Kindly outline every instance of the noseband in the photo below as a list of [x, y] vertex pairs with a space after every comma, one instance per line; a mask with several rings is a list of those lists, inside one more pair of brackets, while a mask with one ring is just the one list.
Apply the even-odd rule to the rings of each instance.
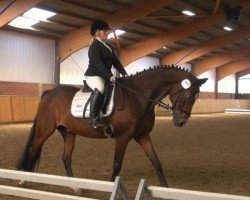
[[[178, 94], [180, 95], [178, 96], [176, 101], [172, 107], [171, 109], [174, 110], [178, 110], [183, 113], [187, 115], [187, 117], [190, 117], [191, 116], [191, 112], [189, 112], [181, 108], [182, 103], [184, 98], [184, 93], [185, 89], [183, 88], [182, 88], [172, 95], [172, 97], [176, 96]], [[198, 97], [198, 94], [197, 96], [194, 102], [195, 102]]]

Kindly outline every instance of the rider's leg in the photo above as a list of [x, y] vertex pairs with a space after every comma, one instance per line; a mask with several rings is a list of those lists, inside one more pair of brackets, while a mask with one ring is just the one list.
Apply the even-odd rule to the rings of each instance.
[[91, 126], [94, 128], [98, 128], [98, 124], [100, 127], [100, 122], [99, 115], [102, 108], [104, 96], [99, 90], [95, 88], [91, 96], [90, 103], [90, 110]]
[[97, 128], [99, 123], [100, 123], [99, 116], [100, 112], [102, 108], [104, 96], [104, 87], [105, 81], [101, 77], [95, 76], [88, 77], [86, 79], [86, 81], [88, 85], [93, 91], [93, 92], [90, 98], [90, 111], [91, 125], [93, 128]]

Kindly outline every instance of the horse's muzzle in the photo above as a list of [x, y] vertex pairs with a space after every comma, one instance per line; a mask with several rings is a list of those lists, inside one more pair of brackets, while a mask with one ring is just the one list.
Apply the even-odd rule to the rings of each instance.
[[186, 123], [188, 119], [188, 118], [183, 117], [179, 118], [178, 117], [174, 117], [173, 119], [173, 123], [175, 126], [182, 127], [187, 124]]

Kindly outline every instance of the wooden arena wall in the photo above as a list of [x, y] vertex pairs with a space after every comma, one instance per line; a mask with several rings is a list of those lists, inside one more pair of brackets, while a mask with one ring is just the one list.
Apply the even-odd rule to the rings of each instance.
[[[55, 87], [58, 85], [52, 84], [24, 83], [8, 82], [0, 81], [0, 123], [16, 122], [29, 121], [33, 120], [36, 113], [37, 109], [42, 93], [47, 90]], [[196, 102], [194, 107], [192, 113], [215, 113], [224, 112], [224, 108], [229, 108], [250, 109], [250, 95], [238, 95], [238, 99], [235, 99], [235, 94], [229, 94], [221, 93], [217, 94], [213, 93], [202, 93], [201, 91], [199, 98]], [[156, 115], [168, 115], [170, 112], [156, 106]], [[163, 100], [167, 103], [170, 101], [167, 98]]]
[[44, 91], [54, 88], [57, 85], [53, 84], [46, 84], [30, 83], [10, 82], [0, 81], [0, 123], [3, 122], [3, 123], [8, 122], [13, 122], [30, 121], [34, 119], [41, 96]]
[[[250, 100], [244, 99], [210, 99], [198, 98], [192, 110], [192, 113], [198, 114], [213, 113], [223, 113], [226, 108], [235, 109], [249, 109], [250, 111]], [[162, 116], [172, 114], [169, 112], [162, 108], [156, 107], [156, 115], [158, 115]], [[169, 103], [169, 100], [167, 99], [163, 102], [168, 103]]]

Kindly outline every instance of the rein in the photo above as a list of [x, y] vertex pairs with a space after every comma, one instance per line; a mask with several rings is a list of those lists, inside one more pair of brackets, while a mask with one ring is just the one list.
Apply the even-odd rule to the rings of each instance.
[[161, 100], [157, 101], [154, 100], [135, 90], [117, 81], [114, 82], [126, 89], [142, 97], [148, 101], [149, 102], [159, 106], [160, 107], [161, 107], [168, 110], [172, 110], [172, 107], [168, 104], [166, 104], [162, 101]]
[[[177, 97], [179, 99], [180, 99], [178, 103], [174, 102], [176, 103], [172, 106], [172, 110], [175, 109], [176, 109], [184, 113], [189, 116], [191, 116], [191, 112], [188, 112], [183, 109], [180, 108], [182, 104], [183, 98], [184, 93], [183, 95], [183, 93], [179, 95], [179, 98]], [[178, 94], [184, 90], [185, 89], [181, 89], [179, 90], [175, 93], [172, 95], [172, 97]], [[199, 94], [198, 92], [195, 100], [196, 101], [199, 95]]]

